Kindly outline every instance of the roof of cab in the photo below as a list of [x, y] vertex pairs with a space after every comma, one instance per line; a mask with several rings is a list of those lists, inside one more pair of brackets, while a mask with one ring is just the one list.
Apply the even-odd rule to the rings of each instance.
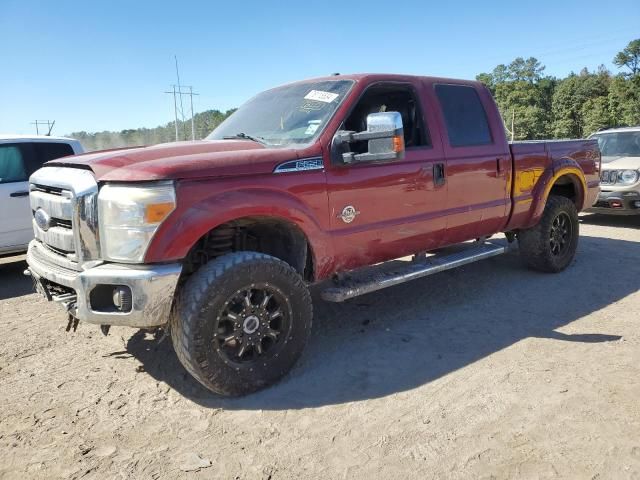
[[55, 136], [35, 135], [4, 134], [0, 134], [0, 141], [15, 141], [20, 142], [33, 141], [38, 142], [42, 141], [51, 142], [77, 142], [77, 140], [72, 138]]
[[337, 80], [349, 80], [357, 82], [362, 80], [375, 81], [405, 82], [411, 79], [427, 80], [433, 83], [457, 83], [478, 85], [482, 83], [474, 80], [428, 76], [404, 74], [367, 73], [358, 73], [354, 74], [336, 74], [325, 76], [300, 80], [278, 86], [291, 85], [301, 83]]
[[640, 126], [632, 126], [630, 127], [621, 127], [606, 129], [600, 130], [594, 133], [593, 135], [605, 133], [609, 133], [630, 132], [640, 132]]

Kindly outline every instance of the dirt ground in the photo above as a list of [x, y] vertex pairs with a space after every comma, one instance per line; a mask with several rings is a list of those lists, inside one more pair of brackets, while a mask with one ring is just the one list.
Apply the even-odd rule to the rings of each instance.
[[189, 377], [176, 358], [169, 343], [129, 329], [114, 327], [105, 339], [96, 326], [81, 323], [76, 333], [64, 333], [65, 320], [59, 308], [32, 294], [30, 282], [23, 274], [25, 257], [0, 258], [0, 478], [225, 478], [232, 479], [365, 478], [566, 478], [605, 479], [640, 478], [640, 220], [582, 216], [582, 236], [576, 261], [567, 271], [554, 276], [523, 270], [515, 252], [336, 305], [323, 303], [315, 292], [314, 333], [301, 361], [288, 377], [268, 390], [240, 399], [221, 399], [210, 394]]

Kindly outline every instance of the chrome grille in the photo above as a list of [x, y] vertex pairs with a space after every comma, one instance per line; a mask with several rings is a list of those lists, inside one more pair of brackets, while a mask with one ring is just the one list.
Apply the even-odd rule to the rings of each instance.
[[72, 226], [73, 205], [72, 200], [72, 194], [69, 190], [51, 189], [41, 185], [34, 185], [30, 193], [30, 202], [33, 216], [40, 209], [45, 212], [49, 220], [45, 230], [38, 225], [35, 218], [32, 220], [35, 238], [40, 241], [58, 251], [65, 254], [71, 254], [75, 253], [75, 249]]
[[100, 254], [97, 224], [97, 201], [98, 187], [92, 173], [87, 170], [62, 167], [44, 167], [34, 173], [30, 179], [30, 201], [33, 217], [32, 221], [35, 237], [60, 264], [71, 263], [81, 267], [89, 262], [99, 262]]
[[48, 213], [51, 217], [71, 222], [73, 209], [72, 204], [72, 196], [71, 192], [62, 190], [58, 191], [44, 191], [41, 186], [35, 186], [31, 190], [30, 195], [30, 199], [32, 210], [36, 209], [33, 207], [40, 207], [46, 209]]

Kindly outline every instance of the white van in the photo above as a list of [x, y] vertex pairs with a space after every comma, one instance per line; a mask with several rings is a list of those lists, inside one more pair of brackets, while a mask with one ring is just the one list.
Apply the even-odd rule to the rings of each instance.
[[82, 146], [78, 140], [61, 137], [39, 136], [0, 135], [0, 255], [26, 251], [28, 243], [34, 236], [32, 222], [33, 215], [30, 210], [28, 179], [33, 172], [41, 167], [44, 162], [58, 158], [85, 152]]

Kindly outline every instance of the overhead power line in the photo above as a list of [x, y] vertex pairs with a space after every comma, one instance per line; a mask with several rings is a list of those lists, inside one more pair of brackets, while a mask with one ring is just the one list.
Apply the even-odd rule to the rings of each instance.
[[51, 121], [52, 120], [34, 120], [36, 121], [30, 123], [33, 125], [35, 125], [36, 129], [36, 134], [39, 135], [39, 129], [40, 125], [46, 125], [47, 127], [47, 131], [46, 136], [50, 136], [52, 130], [55, 124], [55, 120]]
[[163, 93], [173, 94], [174, 106], [175, 129], [176, 141], [180, 141], [180, 137], [178, 121], [180, 115], [184, 139], [186, 140], [186, 132], [184, 132], [186, 120], [185, 111], [183, 101], [183, 96], [189, 96], [189, 103], [191, 123], [191, 139], [195, 141], [195, 127], [194, 118], [193, 95], [200, 95], [194, 92], [192, 86], [187, 86], [181, 85], [180, 80], [177, 56], [174, 56], [176, 70], [177, 84], [171, 85], [172, 90]]

